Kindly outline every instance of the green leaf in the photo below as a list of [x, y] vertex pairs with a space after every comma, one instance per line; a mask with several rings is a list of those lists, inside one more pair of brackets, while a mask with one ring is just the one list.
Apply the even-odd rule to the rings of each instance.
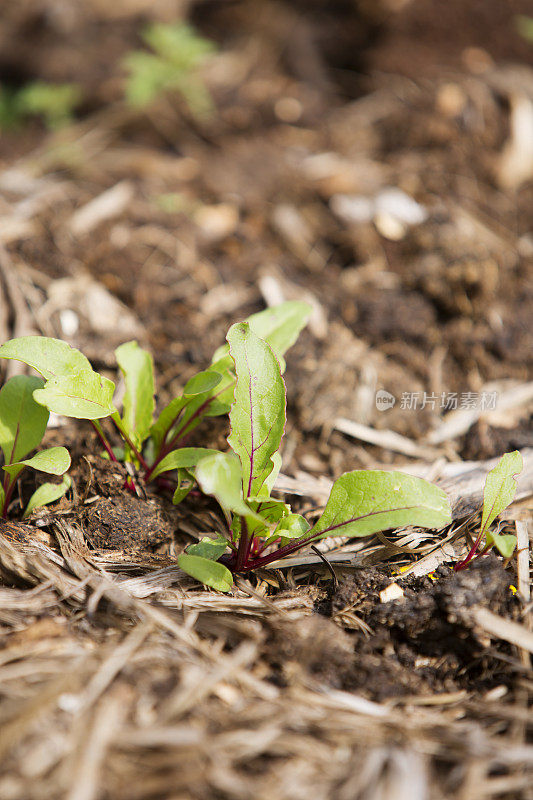
[[517, 537], [512, 534], [507, 534], [501, 535], [495, 531], [486, 531], [486, 546], [494, 546], [504, 558], [510, 558], [516, 547], [517, 541]]
[[189, 398], [181, 397], [173, 399], [162, 411], [154, 424], [150, 427], [150, 434], [158, 451], [166, 435], [174, 425], [183, 408], [190, 402]]
[[216, 399], [213, 399], [206, 408], [202, 416], [205, 417], [215, 417], [225, 415], [229, 413], [231, 408], [231, 403], [223, 403]]
[[[308, 304], [300, 301], [289, 301], [252, 315], [245, 320], [256, 335], [268, 342], [278, 359], [295, 343], [300, 332], [306, 325], [312, 310]], [[227, 346], [223, 346], [214, 353], [213, 363], [227, 355], [228, 350]]]
[[272, 455], [271, 459], [274, 465], [272, 471], [266, 479], [258, 494], [259, 499], [269, 498], [280, 471], [282, 464], [282, 458], [280, 453], [278, 451]]
[[310, 532], [320, 538], [331, 535], [354, 537], [366, 536], [383, 530], [410, 525], [431, 528], [440, 528], [452, 522], [448, 498], [442, 490], [425, 480], [397, 472], [362, 470], [343, 474], [334, 484], [323, 515]]
[[123, 403], [122, 421], [126, 430], [136, 447], [140, 449], [150, 430], [155, 404], [154, 395], [155, 389], [153, 359], [149, 352], [139, 347], [137, 341], [130, 341], [118, 347], [115, 351], [117, 362], [124, 376], [126, 387]]
[[[178, 484], [174, 492], [172, 500], [173, 504], [177, 505], [182, 502], [192, 489], [194, 485], [194, 480], [186, 469], [178, 469]], [[183, 486], [183, 480], [189, 478], [191, 479], [187, 485]]]
[[277, 537], [280, 536], [285, 539], [297, 539], [302, 537], [310, 530], [311, 526], [303, 516], [295, 513], [291, 513], [280, 520], [274, 532], [273, 537]]
[[183, 554], [178, 557], [178, 566], [189, 575], [204, 584], [212, 588], [222, 592], [226, 592], [230, 591], [233, 585], [233, 579], [230, 571], [221, 563], [195, 555]]
[[183, 393], [187, 397], [194, 396], [208, 392], [220, 383], [222, 375], [214, 370], [208, 369], [193, 376], [186, 384]]
[[40, 378], [22, 375], [10, 378], [0, 391], [0, 447], [3, 451], [5, 464], [19, 461], [29, 452], [39, 445], [45, 432], [49, 416], [48, 411], [34, 401], [33, 392], [43, 386], [43, 382]]
[[522, 471], [523, 465], [522, 454], [518, 451], [514, 451], [503, 456], [495, 467], [488, 473], [484, 488], [482, 517], [481, 524], [481, 531], [485, 532], [499, 514], [513, 501], [517, 489], [516, 476]]
[[25, 510], [22, 518], [26, 519], [35, 508], [44, 506], [56, 501], [64, 495], [70, 487], [72, 483], [71, 478], [65, 474], [61, 483], [57, 484], [47, 483], [41, 485], [32, 495]]
[[231, 432], [227, 441], [242, 461], [243, 491], [245, 497], [258, 494], [265, 481], [274, 469], [272, 458], [279, 448], [285, 425], [285, 389], [278, 362], [270, 346], [252, 332], [248, 323], [238, 323], [230, 328], [228, 335], [231, 356], [235, 363], [237, 378], [233, 403], [230, 414]]
[[154, 469], [150, 476], [150, 480], [152, 480], [162, 473], [177, 469], [183, 468], [194, 467], [205, 457], [218, 453], [219, 451], [213, 449], [188, 447], [175, 450], [168, 453]]
[[182, 431], [182, 435], [188, 434], [198, 426], [204, 417], [211, 416], [218, 416], [228, 411], [228, 406], [233, 400], [233, 389], [235, 382], [235, 377], [231, 372], [222, 373], [217, 369], [216, 371], [220, 378], [216, 386], [200, 394], [192, 396], [179, 422], [179, 430]]
[[71, 347], [67, 343], [57, 339], [39, 336], [27, 336], [13, 339], [0, 346], [0, 357], [21, 361], [36, 370], [47, 380], [59, 376], [73, 375], [85, 370], [92, 370], [91, 364], [81, 352]]
[[187, 554], [198, 556], [215, 561], [225, 552], [229, 545], [228, 541], [222, 535], [215, 538], [204, 537], [197, 543], [190, 545], [187, 549]]
[[[282, 518], [291, 514], [291, 507], [287, 504], [280, 500], [275, 500], [267, 496], [262, 496], [252, 498], [250, 505], [252, 511], [256, 513], [258, 517], [252, 518], [247, 515], [247, 527], [249, 535], [258, 536], [270, 536], [273, 528]], [[235, 533], [240, 534], [240, 521], [234, 528]]]
[[61, 475], [69, 469], [71, 462], [70, 456], [65, 447], [53, 447], [46, 450], [41, 451], [31, 458], [26, 460], [21, 460], [12, 464], [4, 466], [3, 469], [10, 474], [12, 479], [16, 477], [26, 465], [36, 470], [55, 475]]
[[48, 380], [43, 388], [35, 391], [33, 396], [38, 403], [47, 407], [49, 411], [69, 417], [81, 419], [98, 419], [106, 417], [116, 412], [112, 402], [114, 390], [114, 383], [110, 380], [91, 370], [85, 370], [75, 375], [62, 376]]
[[224, 509], [242, 516], [251, 516], [262, 523], [262, 518], [250, 509], [243, 499], [242, 490], [242, 473], [240, 461], [237, 456], [232, 453], [216, 453], [201, 460], [196, 469], [195, 473], [196, 479], [202, 491], [206, 494], [213, 495]]

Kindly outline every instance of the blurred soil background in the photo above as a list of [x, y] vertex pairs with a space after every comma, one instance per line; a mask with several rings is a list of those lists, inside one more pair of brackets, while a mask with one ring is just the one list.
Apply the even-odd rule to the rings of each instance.
[[[307, 0], [113, 0], [3, 0], [0, 17], [0, 341], [34, 332], [65, 339], [116, 381], [114, 347], [134, 337], [154, 354], [160, 401], [166, 401], [210, 360], [232, 322], [283, 300], [304, 299], [314, 307], [311, 322], [287, 357], [288, 420], [283, 455], [288, 485], [311, 506], [321, 504], [327, 482], [345, 470], [394, 464], [445, 480], [469, 461], [483, 462], [513, 449], [531, 453], [533, 306], [533, 40], [528, 33], [529, 0]], [[174, 553], [206, 526], [210, 508], [151, 506], [152, 520], [110, 522], [107, 550], [101, 531], [124, 475], [108, 475], [89, 430], [71, 423], [49, 433], [73, 452], [78, 493], [35, 527], [6, 527], [0, 593], [0, 755], [3, 760], [0, 795], [4, 800], [242, 798], [533, 798], [532, 681], [527, 598], [510, 595], [517, 567], [491, 558], [459, 577], [443, 566], [435, 584], [423, 570], [406, 578], [400, 604], [379, 601], [395, 567], [409, 565], [423, 539], [365, 542], [368, 569], [344, 572], [335, 592], [327, 574], [272, 572], [228, 599], [203, 591], [173, 568]], [[206, 49], [173, 90], [160, 91], [145, 105], [128, 102], [128, 53], [151, 50], [142, 33], [153, 23], [192, 25], [183, 47]], [[70, 87], [72, 103], [32, 106], [26, 90], [42, 82]], [[482, 614], [489, 608], [522, 631], [499, 638]], [[214, 421], [200, 434], [204, 446], [224, 446], [225, 422]], [[91, 492], [99, 497], [98, 515], [71, 513]], [[385, 411], [375, 406], [378, 389], [396, 398]], [[508, 523], [530, 519], [528, 503]], [[481, 397], [498, 397], [494, 407], [482, 408]], [[520, 497], [531, 496], [530, 471]]]

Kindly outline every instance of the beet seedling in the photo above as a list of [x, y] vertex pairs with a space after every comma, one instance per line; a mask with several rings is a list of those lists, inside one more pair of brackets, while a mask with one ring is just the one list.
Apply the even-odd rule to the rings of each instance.
[[449, 502], [443, 491], [427, 481], [397, 472], [363, 470], [346, 473], [335, 481], [322, 516], [312, 527], [303, 516], [293, 513], [289, 505], [270, 496], [281, 465], [280, 449], [286, 418], [285, 387], [275, 349], [247, 323], [232, 325], [228, 334], [229, 354], [234, 363], [236, 382], [230, 414], [231, 430], [228, 440], [231, 451], [214, 453], [201, 459], [196, 467], [194, 475], [202, 491], [215, 497], [222, 509], [227, 523], [227, 536], [206, 537], [178, 557], [179, 566], [192, 577], [218, 590], [228, 591], [233, 583], [232, 573], [245, 573], [266, 565], [322, 538], [333, 535], [356, 537], [366, 536], [386, 529], [409, 525], [433, 528], [443, 527], [451, 521]]
[[[50, 474], [59, 476], [64, 474], [70, 466], [70, 455], [64, 447], [53, 447], [39, 452], [29, 459], [25, 457], [40, 445], [48, 423], [49, 412], [34, 400], [33, 393], [40, 390], [45, 382], [37, 377], [15, 376], [6, 382], [0, 391], [0, 448], [3, 454], [3, 478], [0, 484], [0, 513], [5, 519], [20, 474], [27, 467]], [[23, 518], [27, 517], [33, 509], [50, 503], [60, 498], [71, 485], [70, 478], [65, 475], [61, 484], [44, 483], [33, 493], [23, 514]]]
[[[517, 489], [516, 479], [523, 468], [523, 460], [519, 450], [504, 454], [496, 466], [488, 473], [484, 487], [481, 526], [478, 536], [466, 558], [455, 565], [455, 572], [467, 567], [472, 560], [485, 554], [494, 546], [504, 558], [510, 558], [516, 547], [517, 539], [515, 535], [511, 534], [500, 535], [497, 531], [489, 531], [490, 526], [499, 514], [512, 503]], [[478, 553], [483, 537], [485, 541], [484, 547]]]
[[[153, 422], [155, 381], [152, 357], [134, 341], [123, 344], [116, 351], [117, 362], [124, 378], [126, 389], [120, 415], [113, 402], [115, 386], [112, 381], [96, 372], [83, 354], [60, 340], [44, 337], [30, 336], [10, 340], [0, 347], [0, 357], [22, 361], [40, 373], [45, 380], [40, 382], [33, 395], [36, 403], [57, 414], [90, 421], [96, 431], [110, 459], [117, 460], [117, 454], [103, 430], [101, 420], [110, 417], [125, 444], [120, 457], [143, 470], [146, 482], [156, 480], [166, 472], [175, 472], [178, 478], [172, 502], [179, 503], [193, 486], [194, 476], [191, 471], [201, 459], [216, 452], [206, 448], [182, 447], [184, 440], [205, 418], [229, 413], [236, 379], [233, 360], [225, 346], [216, 351], [211, 366], [191, 378], [186, 384], [181, 395], [172, 400]], [[248, 321], [252, 329], [269, 343], [282, 364], [284, 354], [294, 343], [309, 317], [310, 307], [302, 302], [288, 302], [251, 316]]]

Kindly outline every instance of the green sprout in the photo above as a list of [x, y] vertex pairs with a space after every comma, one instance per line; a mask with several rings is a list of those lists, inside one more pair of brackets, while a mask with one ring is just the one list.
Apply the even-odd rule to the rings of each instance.
[[200, 117], [211, 112], [213, 105], [211, 97], [200, 74], [200, 70], [205, 61], [216, 49], [213, 43], [197, 34], [191, 26], [184, 23], [170, 24], [154, 23], [145, 30], [143, 39], [153, 52], [134, 51], [126, 55], [123, 62], [129, 73], [125, 93], [127, 102], [133, 107], [144, 108], [158, 97], [170, 91], [178, 91], [194, 115]]
[[[515, 451], [504, 454], [496, 466], [488, 473], [484, 487], [481, 526], [478, 536], [466, 558], [455, 565], [456, 572], [465, 568], [474, 558], [485, 554], [494, 546], [504, 558], [509, 558], [516, 548], [517, 538], [512, 534], [501, 535], [496, 531], [489, 529], [496, 517], [504, 511], [513, 501], [517, 489], [516, 478], [523, 468], [523, 459], [519, 451]], [[483, 549], [478, 553], [479, 548], [483, 539], [485, 540]]]
[[[35, 470], [58, 476], [63, 475], [71, 465], [69, 452], [63, 447], [53, 447], [37, 452], [32, 458], [27, 458], [28, 454], [39, 446], [46, 430], [49, 417], [49, 411], [34, 400], [33, 393], [41, 389], [45, 381], [36, 377], [16, 376], [6, 382], [0, 391], [0, 448], [3, 454], [3, 478], [0, 484], [0, 514], [6, 518], [18, 479], [25, 468], [29, 467]], [[36, 508], [55, 501], [63, 495], [71, 485], [70, 478], [65, 475], [61, 484], [46, 483], [40, 486], [31, 497], [23, 515], [24, 519]]]

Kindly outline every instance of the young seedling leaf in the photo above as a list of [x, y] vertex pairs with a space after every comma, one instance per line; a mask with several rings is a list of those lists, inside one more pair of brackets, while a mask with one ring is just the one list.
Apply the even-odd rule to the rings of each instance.
[[231, 403], [227, 403], [221, 402], [215, 398], [210, 401], [210, 402], [203, 413], [203, 417], [214, 417], [221, 416], [225, 415], [229, 413], [231, 408]]
[[157, 450], [159, 449], [166, 435], [171, 429], [175, 423], [184, 407], [190, 402], [190, 398], [181, 397], [173, 399], [161, 412], [155, 423], [150, 427], [150, 435]]
[[243, 499], [242, 490], [242, 473], [240, 461], [237, 456], [232, 453], [216, 453], [201, 460], [196, 468], [195, 475], [201, 490], [206, 494], [213, 495], [223, 508], [241, 516], [251, 516], [263, 524], [262, 518], [250, 509]]
[[249, 322], [252, 329], [257, 336], [266, 340], [276, 355], [282, 356], [293, 346], [302, 330], [306, 325], [312, 310], [309, 304], [299, 301], [288, 301], [277, 306], [269, 308], [250, 317]]
[[448, 498], [442, 490], [425, 480], [397, 472], [362, 470], [343, 474], [333, 485], [330, 496], [322, 516], [310, 532], [320, 538], [334, 534], [351, 537], [362, 537], [387, 529], [411, 525], [429, 528], [440, 528], [452, 522]]
[[[282, 357], [285, 353], [296, 341], [300, 332], [306, 325], [312, 310], [308, 304], [300, 301], [289, 301], [252, 315], [245, 320], [256, 335], [268, 343], [278, 358]], [[228, 351], [227, 344], [217, 349], [213, 358], [213, 363], [224, 357]]]
[[4, 461], [6, 465], [19, 461], [28, 453], [39, 445], [45, 432], [49, 416], [48, 411], [36, 402], [33, 397], [33, 392], [43, 386], [43, 380], [35, 377], [21, 375], [9, 379], [0, 391], [0, 446], [4, 455]]
[[496, 547], [496, 548], [504, 558], [510, 558], [516, 547], [517, 541], [517, 537], [512, 534], [505, 534], [501, 535], [495, 531], [486, 531], [486, 545]]
[[55, 475], [61, 475], [69, 469], [71, 462], [70, 456], [65, 447], [53, 447], [39, 452], [31, 458], [14, 463], [3, 467], [4, 470], [10, 474], [11, 478], [15, 478], [26, 465], [36, 470]]
[[523, 465], [522, 454], [518, 451], [504, 454], [496, 466], [488, 473], [484, 488], [482, 517], [481, 524], [481, 531], [485, 533], [497, 516], [513, 501], [517, 489], [516, 476], [522, 471]]
[[27, 336], [13, 339], [0, 346], [0, 357], [21, 361], [36, 370], [47, 380], [55, 377], [73, 375], [86, 370], [92, 370], [92, 366], [88, 360], [82, 353], [61, 340], [48, 337], [36, 336]]
[[220, 382], [222, 378], [222, 375], [214, 370], [208, 369], [193, 376], [186, 384], [183, 393], [185, 397], [190, 397], [208, 392], [217, 386]]
[[227, 412], [232, 401], [235, 381], [235, 376], [228, 372], [224, 374], [218, 373], [222, 376], [216, 386], [205, 392], [191, 396], [178, 423], [170, 434], [170, 441], [174, 435], [181, 439], [195, 429], [201, 422], [204, 417], [211, 416], [218, 416]]
[[214, 561], [218, 560], [228, 547], [229, 543], [224, 537], [220, 536], [216, 538], [203, 537], [198, 543], [190, 545], [187, 549], [187, 554], [198, 556]]
[[149, 432], [155, 407], [154, 393], [155, 389], [153, 359], [149, 352], [139, 347], [137, 341], [131, 341], [119, 346], [115, 351], [117, 362], [124, 376], [126, 390], [123, 401], [123, 408], [122, 421], [126, 431], [137, 448], [140, 449]]
[[[178, 483], [173, 495], [172, 501], [175, 506], [182, 502], [192, 489], [194, 485], [194, 480], [186, 469], [178, 469]], [[187, 479], [189, 477], [189, 483], [183, 486], [183, 481]]]
[[[262, 497], [260, 496], [252, 499], [250, 503], [252, 510], [257, 514], [256, 518], [247, 517], [247, 527], [249, 535], [256, 536], [270, 536], [273, 528], [282, 518], [291, 514], [291, 507], [281, 500], [276, 500], [266, 496]], [[238, 524], [235, 524], [234, 531], [240, 533], [240, 523], [237, 519]]]
[[68, 475], [64, 475], [62, 482], [58, 484], [46, 483], [41, 485], [32, 495], [25, 510], [22, 518], [25, 519], [37, 508], [47, 505], [59, 499], [67, 492], [71, 485], [72, 481]]
[[234, 399], [230, 414], [231, 432], [227, 441], [240, 459], [242, 467], [244, 497], [256, 496], [275, 466], [271, 457], [278, 451], [285, 426], [285, 389], [278, 362], [270, 346], [253, 332], [248, 323], [239, 323], [231, 327], [227, 337], [237, 376]]
[[230, 591], [233, 585], [233, 580], [231, 572], [221, 563], [197, 555], [183, 554], [178, 557], [178, 566], [189, 575], [204, 584], [214, 589], [222, 592], [226, 592]]
[[280, 520], [274, 532], [273, 537], [281, 537], [284, 539], [297, 539], [302, 537], [310, 530], [311, 526], [303, 516], [295, 513], [291, 513]]
[[114, 383], [110, 380], [91, 370], [84, 370], [76, 375], [61, 376], [48, 380], [43, 388], [34, 391], [34, 399], [40, 404], [46, 407], [51, 412], [73, 418], [93, 420], [107, 417], [116, 412], [112, 402], [114, 390]]
[[218, 453], [219, 451], [213, 449], [188, 447], [190, 448], [183, 448], [172, 451], [165, 456], [154, 469], [150, 476], [152, 480], [162, 473], [182, 468], [187, 468], [194, 467], [205, 457]]

